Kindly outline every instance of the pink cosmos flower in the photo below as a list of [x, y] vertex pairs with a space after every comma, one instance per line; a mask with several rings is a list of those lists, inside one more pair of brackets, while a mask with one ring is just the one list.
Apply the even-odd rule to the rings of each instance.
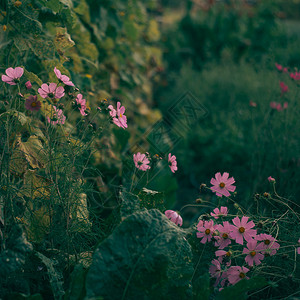
[[32, 85], [30, 81], [27, 81], [25, 84], [26, 87], [29, 91], [32, 87]]
[[224, 221], [222, 226], [221, 224], [216, 225], [216, 229], [219, 231], [219, 235], [217, 236], [215, 236], [216, 242], [215, 241], [215, 246], [219, 247], [219, 249], [223, 249], [229, 245], [230, 243], [231, 245], [230, 234], [231, 228], [229, 223], [228, 221]]
[[294, 73], [290, 73], [290, 78], [296, 81], [300, 80], [300, 72], [296, 72]]
[[269, 182], [275, 182], [275, 179], [273, 177], [269, 176], [268, 179]]
[[199, 232], [199, 228], [203, 226], [204, 226], [204, 221], [203, 220], [199, 220], [198, 224], [197, 225], [197, 229]]
[[261, 244], [263, 248], [263, 253], [270, 256], [275, 255], [280, 246], [276, 241], [276, 239], [270, 235], [266, 234], [258, 234], [256, 238], [257, 241], [264, 241]]
[[281, 65], [277, 63], [275, 63], [275, 65], [278, 71], [282, 71], [283, 69], [282, 65]]
[[110, 114], [113, 119], [113, 121], [118, 127], [122, 127], [123, 129], [127, 128], [127, 117], [124, 115], [125, 111], [125, 107], [120, 105], [122, 104], [119, 102], [117, 102], [117, 109], [113, 109], [115, 108], [111, 105], [108, 106], [108, 107], [110, 110]]
[[286, 86], [284, 82], [279, 82], [281, 90], [281, 95], [283, 95], [283, 94], [288, 92], [289, 89], [287, 85]]
[[216, 219], [218, 219], [218, 218], [223, 216], [227, 216], [228, 212], [228, 208], [226, 207], [221, 206], [221, 207], [220, 211], [219, 208], [215, 208], [210, 214], [212, 216]]
[[40, 110], [41, 106], [41, 102], [37, 100], [37, 96], [36, 95], [34, 96], [30, 95], [25, 101], [25, 108], [28, 110], [32, 111], [36, 111]]
[[276, 109], [277, 111], [281, 111], [287, 108], [288, 107], [288, 103], [286, 102], [285, 101], [283, 106], [279, 103], [272, 101], [274, 102], [270, 102], [270, 106], [272, 109]]
[[240, 281], [240, 280], [245, 279], [243, 278], [249, 279], [246, 275], [246, 274], [249, 270], [248, 268], [244, 267], [237, 266], [233, 266], [229, 268], [226, 273], [229, 283], [233, 285]]
[[82, 116], [86, 116], [87, 114], [85, 113], [86, 107], [86, 99], [83, 99], [83, 98], [82, 94], [78, 94], [76, 100], [76, 102], [78, 106], [80, 112]]
[[171, 220], [171, 221], [177, 225], [182, 226], [183, 220], [182, 222], [182, 217], [176, 212], [172, 210], [168, 210], [164, 212], [166, 213], [165, 214], [167, 218]]
[[221, 259], [221, 260], [225, 257], [230, 258], [232, 254], [233, 253], [229, 250], [230, 251], [221, 250], [217, 250], [215, 253], [215, 255]]
[[150, 169], [150, 166], [148, 165], [150, 162], [148, 158], [147, 158], [145, 154], [141, 154], [139, 151], [138, 153], [133, 155], [133, 159], [136, 167], [137, 168], [143, 171], [147, 171], [145, 170]]
[[210, 182], [213, 186], [211, 188], [212, 191], [216, 192], [216, 195], [220, 197], [223, 195], [227, 197], [231, 196], [230, 195], [229, 191], [232, 192], [234, 192], [236, 188], [236, 186], [233, 186], [233, 183], [235, 183], [234, 177], [228, 178], [230, 173], [224, 172], [222, 176], [220, 172], [219, 172], [215, 174], [215, 178], [212, 178]]
[[57, 77], [60, 81], [66, 85], [70, 86], [74, 86], [74, 85], [68, 76], [64, 75], [62, 75], [60, 71], [59, 71], [55, 66], [54, 71]]
[[215, 231], [214, 224], [213, 220], [209, 220], [211, 221], [205, 221], [203, 225], [204, 226], [197, 226], [197, 230], [200, 232], [197, 232], [197, 237], [202, 239], [200, 242], [204, 244], [208, 241], [209, 242], [210, 242], [214, 232]]
[[172, 157], [171, 152], [170, 154], [169, 152], [168, 159], [169, 166], [172, 172], [175, 173], [176, 170], [178, 169], [177, 166], [176, 156], [174, 154]]
[[57, 98], [59, 99], [63, 97], [65, 93], [64, 92], [64, 88], [61, 86], [57, 87], [57, 84], [55, 83], [50, 83], [49, 86], [45, 83], [40, 86], [42, 87], [38, 89], [38, 91], [41, 97], [44, 98], [48, 97], [53, 98]]
[[56, 106], [53, 106], [53, 108], [55, 112], [53, 115], [54, 116], [50, 119], [49, 115], [48, 117], [47, 115], [47, 121], [53, 125], [60, 124], [64, 124], [66, 119], [66, 116], [64, 115], [62, 110], [61, 109], [57, 109]]
[[24, 72], [24, 69], [20, 67], [16, 67], [15, 69], [11, 67], [7, 69], [6, 68], [5, 74], [6, 72], [6, 75], [2, 75], [2, 81], [8, 83], [6, 84], [15, 85], [19, 82], [20, 76], [21, 78]]
[[231, 229], [231, 238], [235, 239], [237, 243], [242, 244], [243, 244], [243, 238], [248, 242], [252, 240], [256, 235], [257, 231], [253, 229], [252, 229], [255, 225], [253, 221], [248, 222], [249, 217], [243, 216], [241, 220], [237, 217], [236, 217], [231, 221], [235, 224], [234, 225], [230, 225]]
[[247, 254], [246, 258], [245, 256], [245, 261], [247, 262], [249, 266], [253, 266], [254, 262], [255, 262], [256, 265], [259, 265], [264, 257], [265, 256], [261, 253], [264, 249], [263, 243], [261, 243], [257, 244], [257, 240], [252, 239], [252, 240], [247, 243], [247, 248], [244, 248], [243, 250], [243, 254]]
[[[297, 248], [297, 252], [300, 256], [300, 247]], [[300, 243], [300, 239], [299, 238], [298, 243]]]
[[221, 265], [219, 260], [215, 259], [211, 262], [212, 264], [209, 268], [209, 272], [211, 276], [211, 277], [216, 278], [216, 282], [215, 282], [214, 286], [217, 286], [219, 282], [222, 277], [222, 270]]

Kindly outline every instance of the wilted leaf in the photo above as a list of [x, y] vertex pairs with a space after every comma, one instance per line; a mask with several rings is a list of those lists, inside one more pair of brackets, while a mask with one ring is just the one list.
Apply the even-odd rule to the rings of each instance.
[[160, 33], [157, 21], [153, 19], [149, 21], [148, 30], [146, 36], [147, 36], [147, 40], [151, 42], [155, 42], [159, 40], [160, 38]]
[[41, 243], [44, 239], [45, 235], [49, 232], [50, 222], [50, 217], [49, 212], [45, 206], [42, 206], [40, 209], [28, 212], [26, 216], [24, 217], [26, 230], [27, 230], [27, 235], [29, 240], [36, 243]]
[[0, 120], [3, 122], [9, 122], [9, 123], [14, 125], [14, 131], [17, 132], [26, 124], [28, 120], [25, 114], [15, 110], [9, 110], [6, 112], [1, 114], [0, 116]]
[[68, 33], [66, 28], [58, 27], [57, 27], [56, 31], [56, 35], [54, 41], [55, 46], [57, 50], [59, 50], [63, 52], [72, 47], [75, 45], [75, 42], [73, 41]]
[[94, 254], [92, 265], [88, 273], [86, 282], [87, 294], [87, 299], [101, 296], [106, 299], [191, 299], [191, 278], [193, 273], [191, 248], [185, 239], [182, 230], [172, 223], [162, 214], [157, 210], [137, 212], [126, 218], [114, 231], [110, 236], [99, 245]]
[[[41, 142], [37, 136], [30, 136], [26, 142], [22, 142], [21, 138], [21, 134], [18, 134], [15, 143], [12, 157], [22, 157], [26, 159], [26, 160], [32, 168], [39, 168], [44, 167], [47, 162], [47, 155], [43, 147]], [[18, 162], [12, 159], [10, 163], [10, 168], [14, 171], [18, 169]]]
[[50, 190], [51, 183], [48, 179], [41, 176], [37, 175], [35, 170], [27, 170], [25, 174], [24, 175], [24, 182], [23, 186], [19, 192], [20, 196], [26, 196], [32, 199], [38, 198], [42, 198], [43, 200], [48, 199], [49, 199], [51, 193]]
[[29, 46], [27, 40], [21, 36], [17, 35], [13, 38], [14, 42], [15, 45], [19, 51], [24, 51], [29, 49]]
[[81, 195], [80, 193], [77, 203], [74, 204], [74, 212], [72, 215], [72, 225], [70, 230], [73, 230], [77, 232], [81, 232], [85, 231], [90, 228], [91, 224], [90, 220], [89, 219], [89, 214], [87, 206], [87, 195], [83, 193]]
[[31, 39], [29, 42], [29, 46], [30, 48], [37, 57], [42, 58], [53, 58], [54, 56], [54, 46], [52, 41], [48, 41], [43, 39], [35, 38], [36, 39]]
[[143, 189], [138, 195], [138, 196], [140, 199], [141, 204], [140, 202], [141, 207], [144, 207], [148, 209], [154, 208], [159, 209], [162, 213], [165, 209], [164, 202], [164, 197], [163, 193], [143, 188]]
[[35, 82], [36, 83], [40, 86], [44, 83], [42, 81], [37, 75], [33, 74], [35, 73], [29, 72], [24, 68], [24, 74], [27, 79], [33, 83]]

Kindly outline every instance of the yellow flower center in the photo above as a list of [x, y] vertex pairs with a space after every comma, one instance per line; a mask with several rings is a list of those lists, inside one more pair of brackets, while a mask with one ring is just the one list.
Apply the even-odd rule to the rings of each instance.
[[231, 255], [231, 252], [229, 250], [228, 253], [227, 251], [225, 255], [228, 257], [232, 256]]
[[36, 102], [32, 102], [31, 105], [31, 107], [36, 107], [37, 105], [37, 103]]
[[222, 236], [225, 240], [226, 239], [228, 238], [228, 234], [224, 233], [223, 232]]
[[219, 184], [220, 188], [224, 188], [225, 187], [225, 183], [223, 182], [222, 182]]
[[246, 275], [245, 274], [241, 272], [239, 275], [239, 277], [243, 279], [243, 277], [244, 279]]
[[206, 229], [205, 232], [206, 235], [209, 235], [210, 233], [210, 229]]
[[122, 114], [120, 114], [120, 118], [122, 118]]
[[244, 227], [240, 227], [239, 230], [240, 233], [244, 233], [245, 232], [245, 228]]
[[251, 251], [250, 254], [253, 258], [256, 254], [256, 252], [255, 251]]
[[269, 245], [270, 244], [270, 240], [266, 240], [263, 242], [267, 245]]

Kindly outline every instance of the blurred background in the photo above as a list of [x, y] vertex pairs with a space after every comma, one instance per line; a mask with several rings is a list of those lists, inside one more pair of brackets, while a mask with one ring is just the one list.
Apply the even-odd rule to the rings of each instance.
[[[176, 0], [116, 1], [76, 0], [72, 1], [44, 0], [7, 1], [1, 1], [0, 20], [2, 27], [0, 38], [2, 74], [8, 66], [22, 65], [30, 72], [35, 72], [43, 82], [54, 79], [53, 67], [71, 77], [87, 100], [90, 107], [95, 108], [106, 98], [113, 103], [120, 100], [125, 107], [128, 120], [128, 130], [115, 128], [98, 137], [93, 145], [94, 151], [89, 163], [90, 169], [84, 176], [90, 189], [88, 195], [91, 207], [95, 204], [101, 216], [107, 216], [114, 211], [120, 185], [130, 187], [133, 168], [132, 153], [149, 151], [151, 155], [158, 154], [166, 160], [169, 152], [177, 156], [178, 170], [174, 175], [163, 160], [149, 176], [140, 180], [140, 186], [165, 193], [166, 209], [178, 209], [187, 204], [192, 204], [200, 197], [211, 203], [211, 208], [220, 202], [210, 191], [199, 191], [200, 183], [210, 186], [209, 182], [216, 172], [227, 172], [235, 178], [237, 187], [234, 201], [249, 208], [253, 205], [256, 193], [271, 192], [271, 187], [267, 179], [270, 175], [275, 178], [279, 195], [297, 201], [300, 190], [300, 152], [299, 83], [300, 1], [292, 0], [233, 0], [221, 1], [205, 0], [183, 1]], [[188, 92], [202, 113], [186, 126], [184, 114], [176, 115], [175, 108], [186, 110], [184, 96]], [[203, 208], [186, 207], [182, 212], [188, 223], [207, 211]], [[161, 145], [150, 136], [165, 126], [166, 131], [161, 137]], [[80, 122], [80, 116], [76, 119], [68, 119], [74, 125]], [[1, 99], [1, 111], [3, 107], [5, 99]], [[189, 114], [193, 114], [196, 110], [190, 109]]]
[[[175, 174], [178, 184], [176, 209], [200, 197], [216, 205], [220, 201], [207, 192], [198, 193], [201, 182], [209, 185], [210, 178], [217, 172], [227, 172], [235, 178], [237, 187], [235, 201], [248, 208], [253, 206], [256, 193], [270, 192], [271, 187], [267, 179], [270, 175], [275, 178], [279, 195], [298, 202], [300, 170], [299, 125], [299, 89], [298, 82], [290, 77], [290, 73], [296, 72], [300, 64], [299, 48], [300, 22], [300, 1], [187, 1], [183, 3], [179, 1], [162, 1], [160, 21], [164, 68], [159, 82], [154, 85], [154, 105], [166, 115], [173, 101], [186, 91], [190, 91], [208, 111], [207, 115], [196, 122], [189, 130], [184, 132], [184, 139], [174, 147], [173, 153], [177, 156], [179, 171]], [[187, 208], [182, 213], [189, 218], [195, 217], [195, 209]], [[282, 106], [275, 109], [273, 101]], [[282, 89], [282, 82], [287, 87]]]

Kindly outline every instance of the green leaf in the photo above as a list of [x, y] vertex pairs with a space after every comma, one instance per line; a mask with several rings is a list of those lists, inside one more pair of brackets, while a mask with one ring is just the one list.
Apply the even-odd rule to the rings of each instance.
[[3, 279], [19, 269], [25, 262], [25, 258], [26, 254], [32, 251], [32, 246], [27, 240], [25, 234], [22, 229], [21, 225], [14, 225], [6, 242], [6, 249], [1, 252], [0, 257], [0, 266], [1, 264], [0, 273], [0, 290], [2, 289]]
[[17, 35], [13, 38], [14, 42], [15, 45], [19, 51], [25, 51], [29, 49], [29, 47], [27, 39], [25, 39], [21, 36], [19, 35]]
[[30, 48], [35, 55], [39, 58], [53, 58], [55, 53], [55, 49], [52, 41], [46, 40], [40, 38], [36, 38], [34, 39], [30, 39], [30, 41], [28, 43]]
[[60, 12], [63, 7], [63, 6], [60, 2], [59, 0], [47, 0], [49, 1], [45, 1], [45, 6], [49, 8], [55, 13], [56, 13]]
[[37, 75], [33, 74], [35, 73], [29, 72], [24, 68], [24, 74], [27, 79], [33, 83], [35, 82], [36, 83], [40, 86], [44, 83], [42, 81]]
[[21, 300], [43, 300], [43, 298], [41, 294], [27, 295], [20, 293], [13, 293], [8, 295], [7, 294], [6, 299]]
[[130, 20], [125, 20], [123, 26], [124, 24], [125, 35], [126, 33], [127, 38], [133, 41], [135, 41], [138, 37], [138, 30], [135, 22]]
[[53, 13], [55, 14], [59, 12], [60, 12], [63, 7], [64, 6], [60, 3], [61, 1], [59, 0], [38, 0], [41, 4], [48, 8], [52, 10]]
[[76, 265], [71, 275], [71, 281], [68, 293], [65, 298], [65, 300], [79, 300], [84, 299], [85, 295], [85, 279], [87, 271], [86, 270], [83, 266], [82, 264], [77, 264], [79, 265]]
[[64, 9], [63, 7], [61, 14], [66, 23], [67, 23], [68, 27], [69, 28], [73, 28], [76, 24], [78, 20], [78, 18], [76, 14], [70, 9], [66, 7]]
[[124, 191], [123, 190], [120, 194], [120, 195], [122, 202], [121, 208], [120, 211], [122, 221], [123, 219], [139, 210], [140, 210], [140, 203], [139, 198], [135, 195], [131, 193]]
[[87, 295], [86, 299], [90, 299], [101, 296], [106, 299], [191, 299], [191, 279], [193, 272], [192, 259], [192, 255], [190, 246], [184, 237], [183, 231], [170, 221], [161, 213], [157, 210], [153, 210], [136, 212], [125, 219], [114, 231], [110, 236], [99, 245], [94, 254], [93, 258], [93, 262], [88, 273], [86, 283]]
[[210, 275], [207, 273], [205, 273], [205, 274], [199, 277], [195, 280], [193, 282], [193, 292], [194, 296], [193, 299], [196, 300], [209, 300], [211, 294], [210, 285]]
[[65, 293], [63, 287], [63, 278], [62, 274], [58, 271], [56, 270], [55, 265], [58, 263], [50, 259], [41, 253], [36, 251], [36, 255], [42, 262], [46, 267], [48, 272], [50, 282], [52, 290], [53, 295], [55, 300], [60, 300]]
[[232, 286], [225, 288], [217, 295], [216, 300], [229, 300], [236, 299], [243, 300], [248, 298], [247, 293], [248, 292], [252, 290], [256, 290], [262, 288], [267, 285], [265, 278], [259, 277], [254, 277], [248, 280], [245, 279], [240, 281], [236, 284]]

